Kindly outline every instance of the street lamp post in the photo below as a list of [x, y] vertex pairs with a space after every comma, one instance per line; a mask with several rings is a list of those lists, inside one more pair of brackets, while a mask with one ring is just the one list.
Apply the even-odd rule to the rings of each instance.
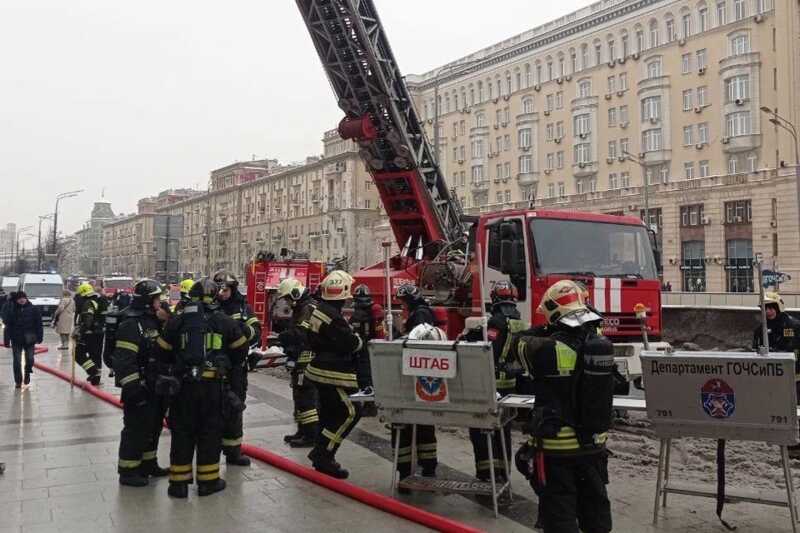
[[[20, 235], [24, 232], [31, 230], [34, 226], [28, 226], [17, 229], [16, 236], [16, 251], [13, 255], [14, 259], [13, 260], [13, 267], [15, 270], [19, 259], [20, 245]], [[16, 273], [19, 274], [19, 272]]]
[[41, 235], [42, 231], [42, 221], [54, 218], [52, 213], [45, 215], [39, 216], [37, 239], [37, 270], [41, 271], [42, 267], [43, 258], [42, 243]]
[[646, 169], [646, 165], [643, 163], [636, 157], [626, 151], [622, 151], [623, 155], [625, 159], [634, 163], [640, 166], [642, 170], [643, 180], [644, 213], [644, 217], [647, 229], [651, 229], [649, 210], [649, 181]]
[[57, 255], [57, 235], [58, 213], [58, 209], [60, 200], [76, 196], [84, 190], [82, 189], [80, 190], [73, 191], [57, 194], [56, 199], [55, 208], [53, 214], [53, 248], [52, 253]]

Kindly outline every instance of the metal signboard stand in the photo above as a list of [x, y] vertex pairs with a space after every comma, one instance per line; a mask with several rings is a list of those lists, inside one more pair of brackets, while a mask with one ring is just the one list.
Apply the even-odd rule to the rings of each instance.
[[[450, 426], [479, 429], [485, 432], [489, 452], [490, 482], [466, 482], [413, 475], [398, 481], [399, 439], [395, 439], [393, 459], [392, 490], [393, 496], [398, 487], [411, 490], [444, 493], [480, 494], [492, 497], [495, 517], [498, 516], [498, 499], [506, 490], [510, 500], [512, 496], [510, 476], [511, 466], [503, 429], [513, 418], [514, 410], [500, 407], [497, 397], [491, 343], [463, 343], [447, 341], [378, 341], [370, 342], [369, 349], [375, 394], [373, 398], [357, 395], [351, 397], [353, 401], [374, 401], [380, 412], [381, 418], [396, 428], [411, 426], [412, 436], [412, 468], [416, 468], [416, 425]], [[495, 473], [493, 450], [493, 432], [499, 430], [507, 479], [500, 484]], [[447, 364], [446, 377], [435, 377], [441, 366], [434, 363], [433, 370], [422, 370], [416, 374], [411, 373], [409, 361], [421, 361], [412, 357], [423, 358], [425, 362], [446, 359], [456, 365]], [[434, 373], [433, 377], [422, 377], [423, 372]]]
[[659, 505], [666, 507], [668, 493], [716, 498], [718, 492], [702, 487], [676, 483], [670, 477], [670, 452], [673, 439], [683, 437], [711, 438], [721, 440], [748, 440], [777, 445], [780, 450], [786, 486], [786, 499], [759, 494], [725, 494], [724, 502], [748, 502], [789, 508], [793, 532], [798, 531], [798, 512], [787, 447], [798, 443], [798, 424], [796, 402], [794, 353], [678, 352], [646, 352], [641, 355], [646, 386], [646, 404], [648, 415], [660, 440], [660, 446], [653, 519], [657, 522]]

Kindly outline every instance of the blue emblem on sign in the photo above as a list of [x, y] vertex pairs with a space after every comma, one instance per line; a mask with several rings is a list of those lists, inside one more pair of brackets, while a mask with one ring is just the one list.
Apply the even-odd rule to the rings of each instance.
[[416, 397], [418, 401], [431, 402], [447, 402], [449, 399], [446, 380], [442, 378], [426, 377], [418, 377], [415, 388]]
[[731, 417], [735, 410], [735, 395], [734, 391], [725, 381], [718, 379], [711, 379], [705, 383], [701, 389], [701, 398], [703, 410], [710, 416], [717, 419], [723, 419]]

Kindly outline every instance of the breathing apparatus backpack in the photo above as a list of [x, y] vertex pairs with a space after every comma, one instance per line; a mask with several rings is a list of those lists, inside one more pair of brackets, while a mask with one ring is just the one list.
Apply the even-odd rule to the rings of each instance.
[[193, 302], [185, 306], [181, 316], [180, 339], [179, 349], [177, 354], [176, 367], [183, 376], [192, 380], [200, 380], [204, 370], [215, 368], [222, 378], [226, 368], [231, 367], [223, 350], [222, 335], [213, 331], [210, 325], [209, 315], [203, 304]]

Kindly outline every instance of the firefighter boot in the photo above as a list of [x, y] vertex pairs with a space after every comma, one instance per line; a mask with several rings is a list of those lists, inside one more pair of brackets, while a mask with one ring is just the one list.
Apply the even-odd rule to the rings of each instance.
[[101, 378], [99, 373], [93, 375], [88, 378], [89, 383], [94, 386], [98, 386], [101, 382]]
[[198, 489], [198, 495], [201, 497], [212, 495], [212, 494], [223, 491], [226, 487], [226, 483], [223, 479], [219, 478], [215, 480], [208, 482], [200, 482]]
[[143, 461], [140, 470], [142, 476], [159, 477], [165, 477], [169, 475], [169, 469], [158, 467], [157, 460], [149, 460]]
[[241, 450], [238, 448], [231, 450], [225, 454], [226, 458], [226, 464], [234, 466], [251, 466], [251, 459], [241, 454]]
[[286, 435], [283, 437], [285, 443], [289, 443], [290, 441], [295, 440], [302, 438], [303, 434], [299, 426], [297, 430], [294, 434]]
[[170, 482], [168, 489], [168, 495], [173, 498], [177, 498], [182, 499], [188, 498], [188, 483], [180, 482]]
[[119, 481], [120, 485], [128, 486], [133, 487], [143, 487], [149, 484], [147, 477], [138, 472], [131, 472], [129, 473], [121, 474], [119, 477]]
[[309, 454], [308, 457], [312, 462], [312, 467], [319, 472], [338, 479], [347, 479], [349, 476], [349, 472], [341, 467], [339, 463], [335, 461], [332, 455], [326, 451], [319, 450], [318, 448], [314, 448]]
[[298, 438], [288, 441], [288, 444], [293, 448], [312, 448], [316, 443], [316, 439], [309, 435], [305, 434], [301, 434]]

